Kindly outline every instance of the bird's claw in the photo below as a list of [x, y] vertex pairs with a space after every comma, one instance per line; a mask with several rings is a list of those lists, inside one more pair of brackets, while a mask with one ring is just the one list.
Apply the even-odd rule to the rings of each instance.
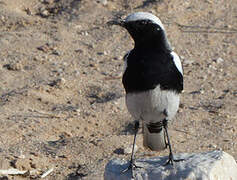
[[122, 170], [122, 173], [126, 173], [127, 171], [131, 170], [132, 174], [132, 178], [136, 177], [135, 176], [134, 172], [136, 168], [143, 168], [140, 166], [136, 165], [134, 161], [130, 161], [129, 165], [126, 169]]
[[174, 159], [173, 155], [171, 154], [170, 153], [168, 161], [164, 164], [164, 166], [169, 165], [174, 165], [174, 162], [178, 162], [186, 160], [184, 159]]

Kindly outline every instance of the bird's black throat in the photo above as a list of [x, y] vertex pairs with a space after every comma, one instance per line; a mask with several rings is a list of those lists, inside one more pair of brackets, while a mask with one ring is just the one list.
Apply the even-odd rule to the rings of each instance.
[[126, 23], [124, 26], [127, 30], [133, 39], [135, 43], [135, 48], [140, 49], [148, 49], [152, 48], [158, 50], [156, 51], [172, 52], [171, 47], [167, 39], [164, 29], [157, 24], [155, 24], [149, 20], [139, 20], [141, 21], [137, 21]]

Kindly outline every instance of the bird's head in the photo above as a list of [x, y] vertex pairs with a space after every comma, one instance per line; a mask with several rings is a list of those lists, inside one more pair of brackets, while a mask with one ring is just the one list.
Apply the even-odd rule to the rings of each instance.
[[152, 14], [147, 12], [136, 12], [131, 14], [130, 14], [124, 19], [115, 19], [113, 20], [108, 22], [109, 25], [118, 25], [126, 29], [134, 40], [135, 42], [135, 46], [151, 46], [164, 47], [170, 49], [170, 46], [168, 41], [166, 37], [165, 29], [162, 23], [159, 18]]

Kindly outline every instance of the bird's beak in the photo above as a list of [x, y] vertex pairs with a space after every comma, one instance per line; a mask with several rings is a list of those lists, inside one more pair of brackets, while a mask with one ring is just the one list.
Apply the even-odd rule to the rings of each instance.
[[109, 22], [108, 20], [107, 25], [111, 26], [112, 25], [118, 25], [122, 27], [125, 27], [125, 21], [121, 19], [115, 19], [110, 21]]

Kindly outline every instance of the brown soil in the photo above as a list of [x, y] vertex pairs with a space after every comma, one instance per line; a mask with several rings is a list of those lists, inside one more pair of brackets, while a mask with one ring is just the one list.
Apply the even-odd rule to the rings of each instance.
[[[129, 158], [129, 154], [124, 154], [124, 149], [132, 144], [133, 137], [131, 128], [133, 120], [127, 111], [124, 102], [124, 92], [120, 78], [123, 67], [122, 57], [133, 46], [133, 42], [125, 30], [118, 27], [107, 27], [106, 22], [116, 16], [126, 15], [131, 12], [140, 11], [149, 11], [160, 17], [166, 28], [169, 39], [182, 61], [184, 70], [184, 91], [182, 95], [180, 110], [170, 128], [171, 139], [175, 153], [184, 152], [200, 152], [221, 149], [229, 153], [237, 159], [237, 30], [237, 4], [235, 0], [209, 0], [195, 1], [175, 0], [171, 1], [157, 0], [130, 0], [96, 0], [0, 0], [0, 139], [0, 169], [7, 169], [14, 168], [31, 171], [31, 175], [9, 175], [7, 179], [37, 179], [50, 168], [55, 168], [46, 178], [50, 180], [79, 179], [103, 179], [103, 173], [105, 165], [111, 158]], [[138, 148], [137, 157], [146, 157], [152, 155], [167, 155], [168, 151], [154, 153], [142, 148], [142, 137], [139, 133], [137, 144]]]

